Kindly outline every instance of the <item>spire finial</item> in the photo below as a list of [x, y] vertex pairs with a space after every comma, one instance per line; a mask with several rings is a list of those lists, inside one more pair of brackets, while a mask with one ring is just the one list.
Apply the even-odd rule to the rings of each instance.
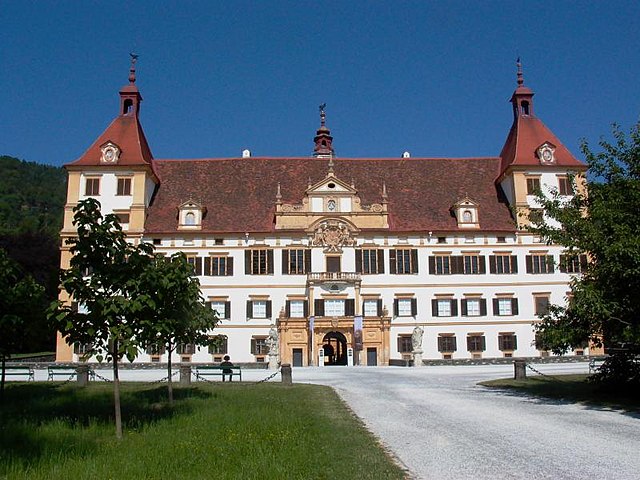
[[131, 52], [129, 54], [131, 58], [131, 63], [129, 75], [129, 81], [131, 85], [135, 84], [136, 78], [136, 74], [135, 65], [139, 55]]
[[334, 164], [333, 157], [331, 156], [329, 157], [328, 168], [328, 172], [331, 176], [334, 172]]
[[383, 180], [382, 191], [382, 197], [383, 201], [386, 201], [388, 198], [387, 190], [386, 186], [386, 182], [384, 181]]
[[326, 115], [325, 113], [326, 103], [322, 103], [319, 107], [321, 124], [321, 128], [326, 126], [325, 125]]
[[522, 67], [521, 61], [519, 55], [516, 61], [517, 69], [517, 82], [518, 86], [522, 86], [524, 83]]
[[279, 181], [277, 184], [277, 188], [276, 199], [277, 203], [281, 203], [282, 198], [281, 191], [281, 185]]

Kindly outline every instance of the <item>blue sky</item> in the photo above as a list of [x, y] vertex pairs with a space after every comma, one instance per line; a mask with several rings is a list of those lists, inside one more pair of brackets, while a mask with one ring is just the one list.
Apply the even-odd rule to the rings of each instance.
[[516, 85], [515, 58], [522, 56], [526, 84], [535, 91], [535, 112], [578, 157], [581, 137], [595, 144], [617, 121], [627, 130], [640, 119], [640, 37], [639, 32], [640, 2], [549, 2], [307, 1], [105, 2], [83, 1], [36, 2], [0, 0], [0, 67], [0, 153], [31, 161], [60, 165], [78, 158], [118, 113], [118, 89], [127, 82], [130, 50], [138, 53], [138, 85], [143, 96], [141, 120], [155, 158], [237, 157], [247, 147], [257, 156], [302, 156], [311, 154], [320, 103], [327, 102], [327, 125], [331, 128], [338, 157], [396, 157], [406, 150], [416, 157], [498, 156], [513, 119], [508, 100]]

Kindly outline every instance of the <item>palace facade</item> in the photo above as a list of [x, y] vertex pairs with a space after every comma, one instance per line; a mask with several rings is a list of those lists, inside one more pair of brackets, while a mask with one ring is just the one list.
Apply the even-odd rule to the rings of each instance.
[[[534, 113], [533, 91], [526, 86], [518, 63], [517, 86], [511, 98], [513, 123], [499, 157], [480, 158], [412, 158], [408, 152], [397, 158], [341, 158], [335, 154], [323, 107], [311, 156], [278, 158], [254, 157], [246, 150], [240, 158], [154, 159], [139, 120], [141, 100], [133, 63], [128, 84], [120, 90], [119, 114], [81, 157], [65, 166], [68, 172], [68, 192], [62, 236], [62, 268], [68, 267], [70, 254], [63, 240], [74, 235], [71, 212], [79, 200], [94, 196], [101, 203], [103, 212], [116, 214], [132, 242], [151, 242], [160, 253], [184, 252], [193, 265], [204, 296], [221, 320], [212, 335], [220, 335], [219, 347], [180, 346], [173, 360], [198, 363], [217, 362], [227, 352], [235, 363], [269, 362], [269, 353], [296, 366], [338, 364], [387, 365], [411, 360], [466, 359], [548, 356], [535, 346], [533, 325], [550, 304], [564, 304], [572, 276], [579, 275], [586, 259], [566, 256], [561, 247], [545, 244], [526, 230], [530, 217], [541, 216], [534, 194], [538, 189], [571, 196], [573, 188], [583, 188], [584, 164], [575, 158]], [[84, 352], [82, 345], [69, 346], [58, 337], [57, 361], [78, 361]], [[165, 362], [167, 353], [152, 346], [135, 361]], [[571, 354], [588, 355], [587, 345]]]

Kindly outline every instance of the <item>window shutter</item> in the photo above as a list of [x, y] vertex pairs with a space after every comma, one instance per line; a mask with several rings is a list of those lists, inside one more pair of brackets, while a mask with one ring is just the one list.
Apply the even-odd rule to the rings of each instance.
[[231, 317], [231, 303], [230, 301], [226, 301], [225, 304], [225, 311], [224, 318], [226, 319], [230, 319]]
[[231, 276], [234, 274], [233, 269], [233, 257], [226, 257], [226, 275]]
[[378, 316], [382, 316], [382, 299], [377, 299], [377, 314]]
[[526, 258], [526, 273], [530, 273], [529, 274], [533, 273], [532, 258], [532, 256], [531, 255], [527, 255]]
[[402, 353], [402, 343], [401, 345], [402, 338], [403, 337], [399, 336], [397, 338], [397, 351], [400, 353]]
[[308, 300], [304, 300], [303, 305], [303, 314], [305, 318], [309, 316]]
[[512, 305], [512, 315], [518, 315], [518, 300], [517, 298], [513, 298], [511, 299]]
[[515, 274], [518, 273], [518, 266], [517, 257], [516, 255], [512, 255], [511, 258], [511, 273]]
[[304, 262], [305, 274], [309, 274], [312, 270], [311, 259], [311, 250], [307, 248], [304, 252]]
[[356, 273], [362, 273], [362, 249], [356, 249], [355, 252], [356, 257], [355, 260], [355, 265], [356, 265], [355, 269]]
[[451, 304], [451, 310], [452, 316], [457, 316], [458, 314], [458, 305], [457, 300], [453, 299], [450, 300]]
[[195, 260], [195, 264], [196, 276], [201, 276], [202, 274], [202, 257], [196, 257]]
[[479, 274], [486, 274], [486, 260], [484, 255], [480, 255], [478, 258], [479, 262]]
[[432, 316], [436, 317], [440, 316], [438, 314], [438, 301], [437, 299], [433, 299], [431, 300], [432, 308]]
[[211, 257], [208, 256], [204, 258], [204, 275], [206, 276], [210, 276], [211, 274]]
[[486, 299], [482, 298], [481, 300], [480, 298], [480, 315], [482, 316], [486, 316], [487, 314], [487, 304]]
[[273, 301], [270, 300], [266, 301], [266, 316], [267, 318], [271, 318], [272, 314], [272, 302]]
[[399, 304], [398, 299], [394, 299], [393, 307], [393, 311], [394, 317], [397, 317], [399, 314]]
[[452, 350], [453, 352], [457, 351], [457, 340], [455, 336], [451, 337], [450, 337], [452, 341]]
[[513, 335], [513, 349], [516, 350], [517, 348], [517, 336], [515, 335]]
[[467, 299], [462, 299], [461, 302], [461, 315], [463, 316], [467, 316], [468, 314], [467, 303]]
[[566, 273], [567, 269], [567, 264], [568, 256], [566, 255], [560, 255], [559, 259], [560, 257], [559, 269], [561, 273]]
[[428, 273], [432, 275], [436, 274], [435, 261], [435, 256], [429, 256], [428, 261]]
[[251, 340], [251, 354], [255, 355], [256, 353], [257, 348], [256, 347], [256, 340], [257, 339], [253, 338]]
[[493, 315], [498, 316], [499, 314], [499, 300], [498, 298], [494, 298], [492, 301], [493, 307]]
[[554, 260], [553, 255], [548, 255], [546, 261], [546, 273], [554, 273]]
[[291, 317], [291, 302], [288, 300], [286, 300], [285, 305], [285, 313], [286, 317]]
[[474, 351], [472, 344], [472, 337], [467, 336], [467, 351], [472, 352], [470, 351]]
[[377, 273], [382, 274], [385, 272], [384, 263], [384, 250], [380, 249], [378, 250], [377, 251]]
[[355, 300], [353, 299], [346, 299], [345, 302], [345, 316], [354, 316], [355, 314]]
[[250, 274], [252, 273], [251, 256], [252, 251], [250, 250], [245, 250], [245, 274], [249, 275]]
[[282, 274], [285, 275], [289, 274], [289, 250], [282, 250]]
[[579, 255], [579, 260], [581, 271], [582, 272], [583, 272], [587, 269], [588, 265], [587, 255], [581, 254], [583, 255]]
[[451, 256], [451, 268], [452, 274], [463, 274], [464, 272], [464, 257], [462, 256]]
[[443, 337], [438, 337], [438, 350], [439, 352], [443, 352], [444, 350], [444, 344], [443, 346], [444, 341]]
[[411, 273], [415, 273], [414, 274], [419, 272], [418, 267], [418, 254], [417, 249], [412, 249], [411, 252], [412, 265], [412, 269]]
[[253, 317], [253, 304], [251, 300], [248, 300], [246, 305], [246, 309], [247, 319], [249, 319]]
[[390, 258], [390, 264], [389, 262], [390, 268], [390, 272], [391, 274], [395, 274], [397, 273], [396, 256], [396, 250], [392, 249], [389, 256]]
[[417, 300], [416, 298], [412, 298], [411, 301], [411, 312], [412, 316], [416, 317], [417, 315]]
[[314, 303], [315, 311], [315, 315], [320, 317], [324, 316], [324, 300], [320, 299], [316, 299]]
[[497, 269], [496, 268], [496, 256], [494, 255], [490, 255], [489, 258], [489, 266], [490, 272], [491, 274], [495, 274]]
[[504, 349], [504, 337], [501, 335], [499, 335], [498, 338], [498, 347], [500, 351], [503, 351]]
[[482, 341], [482, 351], [485, 351], [486, 349], [486, 339], [484, 335], [481, 337]]
[[274, 254], [273, 250], [267, 250], [267, 261], [268, 265], [267, 266], [268, 274], [273, 274], [274, 272], [274, 264], [273, 266], [274, 258]]

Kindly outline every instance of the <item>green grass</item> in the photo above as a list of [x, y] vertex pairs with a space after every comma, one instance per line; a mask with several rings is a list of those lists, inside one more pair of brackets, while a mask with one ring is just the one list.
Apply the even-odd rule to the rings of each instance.
[[13, 383], [8, 384], [0, 411], [0, 479], [175, 479], [182, 478], [205, 479], [402, 479], [406, 473], [392, 462], [376, 441], [331, 389], [322, 386], [265, 384], [247, 386], [228, 384], [208, 384], [176, 389], [174, 407], [166, 403], [166, 386], [123, 385], [122, 399], [125, 439], [117, 441], [114, 434], [111, 385], [93, 384], [83, 389], [73, 385], [57, 386], [51, 383]]
[[10, 358], [9, 359], [13, 361], [38, 357], [49, 356], [54, 356], [56, 352], [38, 352], [34, 353], [19, 353], [11, 354]]
[[640, 400], [632, 394], [625, 395], [618, 392], [612, 392], [605, 389], [596, 384], [587, 381], [588, 375], [557, 375], [555, 376], [533, 376], [524, 380], [502, 379], [481, 382], [479, 384], [487, 387], [511, 390], [539, 397], [555, 399], [584, 404], [596, 408], [607, 408], [618, 409], [631, 412], [640, 412]]

